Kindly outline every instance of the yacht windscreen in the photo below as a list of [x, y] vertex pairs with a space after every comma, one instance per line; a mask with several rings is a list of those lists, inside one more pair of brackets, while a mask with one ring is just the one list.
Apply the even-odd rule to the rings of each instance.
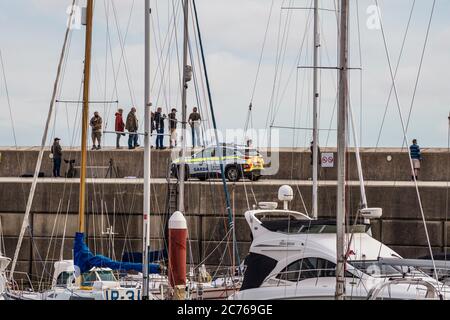
[[396, 276], [400, 276], [404, 274], [410, 274], [416, 271], [415, 269], [410, 267], [398, 266], [382, 264], [378, 261], [365, 260], [361, 261], [346, 261], [355, 268], [362, 272], [374, 277], [380, 278]]
[[[313, 234], [317, 234], [336, 233], [336, 221], [316, 221], [314, 220], [310, 221], [304, 220], [282, 219], [278, 219], [276, 220], [269, 220], [263, 221], [262, 225], [267, 229], [273, 232], [276, 232], [290, 234], [300, 234], [304, 233]], [[364, 225], [351, 225], [347, 227], [346, 233], [366, 233], [369, 227], [370, 226]]]
[[112, 271], [107, 270], [103, 270], [101, 271], [97, 271], [99, 277], [101, 281], [108, 281], [113, 282], [117, 281]]
[[61, 287], [66, 287], [68, 283], [69, 278], [73, 276], [73, 272], [62, 272], [58, 277], [56, 282], [56, 286]]

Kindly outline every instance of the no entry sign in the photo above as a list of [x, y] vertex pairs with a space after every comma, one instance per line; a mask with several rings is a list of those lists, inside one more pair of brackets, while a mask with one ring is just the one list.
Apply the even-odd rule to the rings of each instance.
[[334, 166], [334, 153], [322, 153], [321, 156], [321, 166], [324, 168], [333, 168]]

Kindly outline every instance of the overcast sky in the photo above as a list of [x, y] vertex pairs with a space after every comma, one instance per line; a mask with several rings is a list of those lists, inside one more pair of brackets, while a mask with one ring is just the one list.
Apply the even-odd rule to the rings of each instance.
[[[312, 23], [310, 10], [286, 10], [281, 7], [310, 7], [312, 0], [197, 0], [198, 9], [218, 124], [221, 129], [244, 128], [255, 81], [266, 27], [268, 31], [254, 97], [251, 127], [260, 130], [269, 126], [311, 127], [312, 71], [296, 68], [312, 64]], [[66, 11], [72, 0], [16, 0], [0, 2], [0, 46], [3, 56], [12, 112], [11, 121], [3, 77], [0, 83], [0, 146], [14, 146], [13, 122], [18, 145], [31, 146], [40, 144], [68, 16]], [[406, 121], [411, 105], [413, 105], [407, 138], [417, 138], [422, 147], [446, 147], [450, 104], [450, 41], [450, 3], [446, 0], [437, 0], [414, 103], [412, 99], [433, 0], [417, 0], [415, 6], [403, 55], [399, 66], [396, 84], [402, 113]], [[143, 90], [143, 0], [96, 0], [94, 22], [93, 71], [91, 101], [117, 100], [126, 111], [135, 104], [142, 118]], [[363, 146], [376, 146], [392, 82], [381, 31], [371, 24], [373, 16], [366, 10], [375, 4], [373, 0], [351, 1], [350, 38], [351, 66], [359, 69], [361, 48], [362, 72], [357, 69], [351, 71], [351, 103]], [[166, 110], [180, 106], [179, 73], [179, 56], [181, 52], [181, 29], [180, 0], [153, 0], [152, 65], [152, 101]], [[413, 0], [380, 0], [379, 4], [392, 65], [395, 70]], [[79, 100], [83, 63], [84, 29], [72, 31], [67, 62], [58, 100]], [[335, 117], [336, 71], [324, 70], [321, 74], [320, 126], [323, 130], [320, 137], [320, 145], [335, 146], [335, 136], [326, 130], [336, 128]], [[65, 146], [79, 144], [79, 105], [58, 103], [49, 138], [59, 136]], [[321, 11], [321, 65], [336, 66], [336, 13], [329, 11]], [[393, 95], [388, 108], [379, 146], [402, 146], [403, 137], [396, 99]], [[191, 44], [196, 72], [199, 82], [200, 101], [196, 99], [194, 86], [190, 86], [188, 106], [199, 105], [207, 127], [211, 125], [204, 94], [195, 40], [192, 34]], [[311, 138], [310, 131], [281, 129], [279, 135], [283, 146], [306, 146]], [[116, 104], [90, 106], [102, 114], [108, 129], [112, 129]], [[322, 0], [321, 8], [335, 9], [333, 0]], [[107, 143], [111, 144], [115, 138], [108, 136]], [[177, 23], [176, 33], [173, 28], [173, 20]]]

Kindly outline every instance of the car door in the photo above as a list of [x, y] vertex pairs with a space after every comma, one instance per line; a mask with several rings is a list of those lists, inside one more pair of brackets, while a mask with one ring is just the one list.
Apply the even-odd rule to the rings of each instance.
[[210, 147], [199, 152], [193, 156], [191, 165], [192, 171], [191, 169], [192, 174], [197, 175], [205, 175], [208, 173], [209, 169], [208, 164], [208, 160], [211, 156], [211, 151]]
[[215, 175], [215, 177], [220, 177], [221, 172], [220, 167], [220, 161], [221, 157], [223, 162], [224, 160], [224, 167], [225, 165], [225, 161], [223, 158], [224, 152], [223, 148], [219, 148], [215, 147], [216, 148], [211, 148], [212, 150], [211, 156], [210, 160], [208, 164], [209, 172]]

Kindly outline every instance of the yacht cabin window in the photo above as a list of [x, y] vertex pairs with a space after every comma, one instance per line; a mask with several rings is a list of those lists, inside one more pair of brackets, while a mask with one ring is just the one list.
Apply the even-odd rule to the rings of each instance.
[[[298, 260], [292, 263], [280, 272], [277, 277], [278, 279], [292, 282], [296, 282], [304, 280], [311, 278], [330, 277], [335, 277], [336, 264], [327, 260], [320, 258], [311, 257]], [[353, 275], [346, 271], [345, 277], [353, 277]]]
[[112, 271], [108, 270], [103, 270], [101, 271], [97, 271], [97, 273], [101, 281], [108, 281], [113, 282], [117, 281]]
[[59, 274], [56, 282], [56, 286], [59, 287], [66, 287], [68, 283], [68, 279], [73, 275], [73, 272], [68, 272], [66, 271]]
[[95, 281], [97, 281], [96, 272], [94, 271], [93, 271], [86, 273], [82, 274], [82, 278], [81, 285], [83, 287], [92, 287]]

